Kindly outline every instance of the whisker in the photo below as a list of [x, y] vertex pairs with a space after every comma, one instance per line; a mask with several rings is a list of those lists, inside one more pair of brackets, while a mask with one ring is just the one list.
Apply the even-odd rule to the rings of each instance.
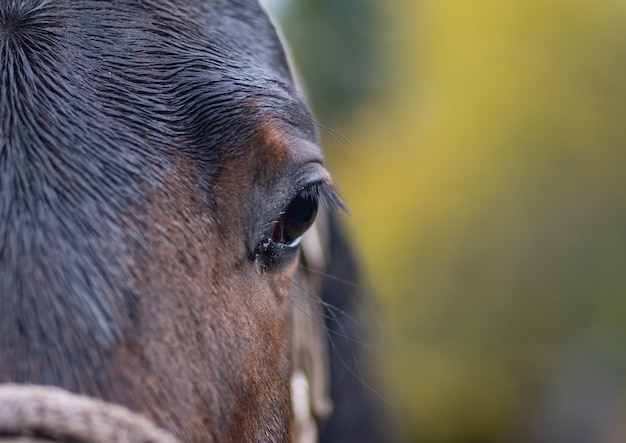
[[[313, 318], [299, 306], [291, 296], [296, 294], [287, 293], [287, 296], [297, 309], [317, 324], [323, 328], [328, 338], [328, 340], [336, 356], [341, 364], [348, 372], [352, 376], [379, 399], [390, 406], [390, 402], [370, 385], [366, 381], [362, 373], [358, 359], [353, 346], [349, 347], [353, 363], [356, 370], [352, 369], [347, 360], [343, 357], [341, 352], [333, 338], [334, 335], [343, 339], [349, 344], [354, 344], [362, 346], [365, 348], [377, 348], [376, 346], [356, 340], [348, 335], [345, 327], [340, 321], [340, 319], [335, 311], [339, 311], [347, 318], [354, 322], [358, 327], [363, 328], [363, 325], [344, 311], [325, 302], [318, 297], [301, 284], [295, 280], [290, 278], [291, 283], [304, 293], [300, 298], [310, 302], [313, 301], [326, 308], [333, 308], [326, 310], [329, 315], [321, 314], [317, 318]], [[332, 320], [340, 327], [341, 332], [335, 330], [330, 328], [325, 324], [324, 319]]]
[[351, 287], [356, 288], [363, 287], [365, 286], [361, 283], [345, 279], [335, 276], [332, 274], [309, 267], [303, 264], [299, 264], [297, 268], [323, 277], [328, 279], [345, 285]]
[[[369, 348], [378, 348], [375, 346], [355, 339], [344, 333], [346, 329], [340, 322], [340, 318], [337, 312], [360, 328], [365, 329], [362, 324], [348, 313], [324, 301], [309, 291], [300, 283], [290, 278], [291, 284], [303, 291], [306, 295], [300, 296], [304, 301], [315, 303], [316, 305], [324, 307], [328, 314], [319, 312], [318, 318], [312, 318], [290, 297], [297, 294], [288, 293], [288, 297], [300, 311], [310, 319], [314, 321], [326, 331], [328, 335], [333, 334], [350, 342]], [[327, 326], [324, 320], [334, 320], [344, 331], [342, 332], [333, 329]]]
[[352, 142], [346, 137], [338, 131], [324, 125], [317, 121], [314, 121], [314, 125], [332, 137], [336, 144], [340, 144], [340, 141], [342, 141], [352, 147]]

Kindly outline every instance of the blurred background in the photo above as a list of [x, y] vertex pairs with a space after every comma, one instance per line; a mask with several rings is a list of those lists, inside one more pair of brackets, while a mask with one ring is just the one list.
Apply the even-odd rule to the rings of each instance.
[[622, 443], [626, 442], [626, 3], [618, 0], [266, 0], [289, 43], [318, 121], [326, 127], [323, 140], [331, 168], [352, 213], [348, 219], [371, 283], [386, 305], [380, 313], [390, 339], [377, 357], [405, 441], [427, 443]]

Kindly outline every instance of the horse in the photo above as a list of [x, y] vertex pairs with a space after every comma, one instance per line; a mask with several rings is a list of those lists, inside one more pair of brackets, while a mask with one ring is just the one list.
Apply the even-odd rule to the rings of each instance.
[[[177, 441], [200, 442], [245, 441], [276, 442], [316, 440], [318, 425], [330, 417], [321, 439], [336, 442], [348, 439], [345, 423], [366, 431], [374, 408], [365, 402], [351, 410], [350, 401], [367, 394], [357, 377], [347, 377], [337, 386], [330, 372], [355, 370], [337, 353], [328, 352], [328, 337], [317, 329], [317, 348], [292, 338], [302, 320], [315, 330], [331, 312], [322, 292], [338, 294], [343, 276], [332, 271], [342, 253], [332, 245], [345, 237], [334, 209], [342, 207], [318, 143], [315, 122], [293, 78], [285, 51], [270, 19], [255, 0], [0, 0], [0, 436], [66, 441]], [[353, 393], [343, 404], [336, 393], [347, 388]], [[356, 304], [356, 294], [336, 303]], [[327, 228], [319, 229], [318, 211]], [[315, 307], [303, 317], [303, 306]]]

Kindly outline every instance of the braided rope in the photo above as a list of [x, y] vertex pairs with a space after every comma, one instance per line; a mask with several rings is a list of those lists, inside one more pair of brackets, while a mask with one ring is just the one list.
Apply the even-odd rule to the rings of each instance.
[[56, 387], [34, 385], [0, 384], [0, 443], [20, 443], [61, 442], [84, 443], [177, 443], [177, 439], [167, 432], [158, 428], [144, 417], [121, 406], [69, 392]]

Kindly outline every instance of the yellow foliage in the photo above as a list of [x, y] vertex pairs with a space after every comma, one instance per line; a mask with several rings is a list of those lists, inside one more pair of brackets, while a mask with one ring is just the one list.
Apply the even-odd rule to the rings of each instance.
[[[569, 358], [588, 359], [600, 368], [609, 361], [626, 362], [626, 80], [626, 4], [612, 0], [582, 1], [548, 0], [397, 0], [388, 3], [388, 13], [394, 25], [386, 36], [386, 47], [395, 68], [386, 97], [368, 105], [350, 127], [339, 129], [352, 143], [333, 154], [332, 163], [352, 212], [351, 220], [375, 285], [390, 306], [389, 319], [400, 350], [386, 354], [388, 376], [396, 389], [396, 404], [409, 410], [407, 421], [419, 423], [413, 431], [424, 442], [499, 441], [528, 433], [554, 395], [552, 380], [559, 377], [560, 364]], [[626, 392], [626, 370], [618, 379], [618, 387]], [[625, 419], [626, 412], [615, 412], [617, 420]], [[600, 349], [601, 358], [587, 356]]]

